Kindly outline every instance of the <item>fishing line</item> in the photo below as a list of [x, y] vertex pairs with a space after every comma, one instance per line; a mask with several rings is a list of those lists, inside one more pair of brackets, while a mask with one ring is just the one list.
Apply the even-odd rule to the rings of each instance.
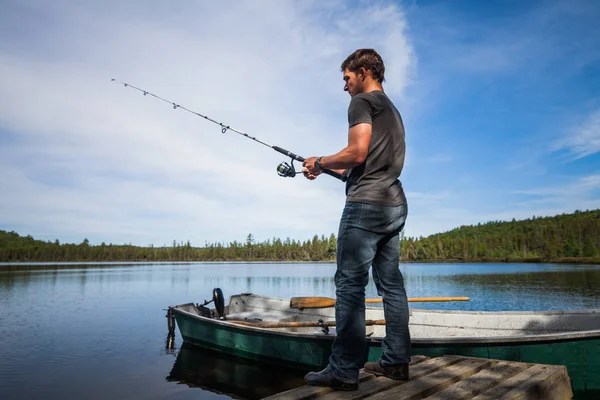
[[[114, 78], [110, 81], [124, 85], [124, 87], [133, 89], [141, 93], [145, 96], [150, 96], [169, 104], [175, 109], [181, 109], [204, 119], [220, 126], [221, 127], [221, 131], [224, 135], [228, 131], [232, 131], [240, 135], [272, 149], [291, 158], [291, 163], [283, 162], [277, 166], [277, 171], [278, 175], [284, 177], [293, 177], [297, 174], [293, 163], [294, 161], [302, 162], [306, 159], [283, 148], [266, 143], [248, 134], [217, 121], [205, 115], [201, 114], [169, 100], [163, 98], [148, 91], [129, 84], [125, 82], [119, 81]], [[343, 175], [331, 170], [323, 169], [322, 172], [345, 182], [347, 178]]]

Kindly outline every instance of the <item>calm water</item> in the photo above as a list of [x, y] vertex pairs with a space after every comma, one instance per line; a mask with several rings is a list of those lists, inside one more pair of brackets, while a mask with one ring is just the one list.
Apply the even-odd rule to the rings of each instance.
[[[257, 398], [301, 384], [303, 372], [260, 365], [183, 346], [181, 336], [176, 336], [176, 350], [165, 350], [166, 329], [165, 306], [210, 299], [213, 287], [220, 287], [226, 296], [246, 292], [282, 297], [319, 295], [334, 296], [334, 264], [169, 263], [165, 264], [7, 265], [0, 264], [0, 399], [101, 399], [110, 398], [169, 399]], [[413, 307], [476, 310], [539, 310], [600, 308], [600, 266], [533, 264], [411, 264], [402, 266], [409, 297], [442, 296], [470, 296], [470, 302], [412, 304]], [[377, 297], [372, 281], [367, 288], [367, 297]]]

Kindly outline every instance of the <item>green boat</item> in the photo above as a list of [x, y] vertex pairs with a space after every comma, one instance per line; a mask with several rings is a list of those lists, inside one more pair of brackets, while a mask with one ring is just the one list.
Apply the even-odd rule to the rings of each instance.
[[[441, 311], [411, 308], [410, 323], [413, 355], [436, 357], [449, 354], [532, 363], [566, 365], [576, 398], [600, 399], [600, 310], [582, 310], [530, 312]], [[335, 307], [313, 308], [292, 308], [289, 300], [246, 293], [231, 296], [226, 307], [220, 289], [215, 289], [213, 299], [216, 308], [208, 309], [205, 304], [189, 303], [170, 307], [167, 316], [174, 317], [184, 342], [249, 359], [264, 361], [307, 369], [318, 369], [326, 367], [335, 335], [335, 318]], [[376, 360], [381, 356], [385, 325], [367, 325], [366, 336], [369, 350], [365, 360]], [[384, 320], [383, 309], [379, 307], [366, 307], [366, 320]], [[174, 330], [174, 323], [169, 327]]]

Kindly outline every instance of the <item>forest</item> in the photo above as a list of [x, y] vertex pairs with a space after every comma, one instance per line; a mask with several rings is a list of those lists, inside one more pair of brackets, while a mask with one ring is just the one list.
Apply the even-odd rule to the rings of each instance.
[[[534, 217], [525, 220], [497, 221], [459, 227], [449, 231], [424, 237], [401, 237], [400, 258], [406, 262], [439, 262], [443, 261], [482, 262], [578, 262], [600, 263], [600, 210], [590, 210], [558, 215], [550, 217]], [[37, 240], [30, 235], [22, 236], [17, 233], [0, 230], [0, 262], [37, 261], [52, 262], [125, 261], [335, 261], [337, 240], [334, 234], [317, 236], [304, 241], [275, 238], [258, 243], [250, 232], [243, 242], [234, 241], [229, 243], [206, 243], [201, 247], [193, 247], [190, 242], [174, 242], [168, 246], [136, 246], [129, 244], [105, 244], [93, 245], [85, 238], [80, 244]]]

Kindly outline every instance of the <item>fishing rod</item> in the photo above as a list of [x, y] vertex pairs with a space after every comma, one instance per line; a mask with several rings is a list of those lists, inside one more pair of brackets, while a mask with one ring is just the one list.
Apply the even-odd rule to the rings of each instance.
[[[277, 174], [282, 177], [296, 177], [296, 171], [293, 162], [295, 160], [299, 162], [304, 162], [306, 159], [278, 146], [271, 145], [245, 133], [215, 120], [207, 116], [189, 109], [176, 103], [158, 96], [150, 92], [132, 85], [125, 82], [119, 81], [113, 78], [111, 81], [117, 83], [141, 92], [144, 96], [148, 95], [171, 105], [175, 109], [181, 109], [209, 121], [218, 125], [221, 127], [221, 131], [224, 135], [229, 130], [263, 145], [273, 149], [278, 152], [291, 158], [291, 163], [283, 162], [277, 166]], [[344, 182], [347, 180], [346, 176], [331, 170], [323, 169], [322, 172], [338, 179]]]

